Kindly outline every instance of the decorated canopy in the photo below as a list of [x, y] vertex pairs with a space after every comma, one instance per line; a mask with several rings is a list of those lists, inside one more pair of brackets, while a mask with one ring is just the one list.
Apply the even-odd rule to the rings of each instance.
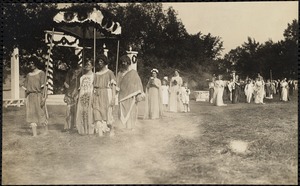
[[[101, 11], [95, 8], [91, 10], [84, 10], [86, 9], [76, 11], [72, 10], [63, 10], [59, 12], [54, 16], [53, 20], [59, 24], [59, 28], [64, 31], [77, 37], [88, 39], [92, 39], [96, 35], [96, 39], [114, 37], [121, 34], [121, 27], [118, 22], [114, 22], [109, 18], [103, 15]], [[94, 33], [94, 29], [96, 29], [96, 33]]]

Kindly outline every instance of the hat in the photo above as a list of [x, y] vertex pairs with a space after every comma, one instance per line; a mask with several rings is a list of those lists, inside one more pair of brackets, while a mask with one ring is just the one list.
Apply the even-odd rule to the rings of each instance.
[[166, 75], [163, 79], [167, 81], [168, 81], [168, 77]]
[[158, 74], [159, 71], [158, 70], [154, 68], [154, 69], [151, 70], [151, 73], [156, 72]]

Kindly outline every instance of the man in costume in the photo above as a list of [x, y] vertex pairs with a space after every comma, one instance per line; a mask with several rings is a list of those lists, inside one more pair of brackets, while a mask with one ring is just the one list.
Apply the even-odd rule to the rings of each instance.
[[131, 64], [131, 61], [129, 57], [125, 55], [120, 58], [120, 62], [122, 67], [120, 72], [118, 73], [117, 80], [117, 91], [119, 91], [118, 95], [119, 105], [119, 117], [123, 125], [128, 129], [134, 130], [136, 122], [138, 115], [138, 102], [139, 102], [145, 99], [145, 95], [143, 89], [142, 83], [140, 78], [136, 70], [132, 69], [129, 68]]

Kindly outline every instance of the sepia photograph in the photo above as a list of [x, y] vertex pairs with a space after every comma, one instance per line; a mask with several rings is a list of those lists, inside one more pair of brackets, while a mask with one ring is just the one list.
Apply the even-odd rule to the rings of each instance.
[[298, 185], [298, 42], [299, 36], [298, 1], [186, 2], [126, 2], [35, 3], [23, 1], [2, 3], [2, 124], [2, 185], [53, 185], [150, 184], [283, 185]]

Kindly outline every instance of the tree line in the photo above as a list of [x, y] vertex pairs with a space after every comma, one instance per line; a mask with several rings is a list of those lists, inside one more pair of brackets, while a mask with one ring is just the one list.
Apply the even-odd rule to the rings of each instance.
[[253, 38], [248, 37], [247, 41], [240, 46], [230, 51], [226, 54], [222, 60], [222, 69], [227, 68], [231, 70], [234, 69], [238, 72], [244, 77], [248, 76], [253, 78], [255, 76], [259, 73], [266, 79], [277, 79], [288, 78], [297, 79], [298, 59], [298, 36], [299, 32], [297, 20], [292, 20], [292, 22], [287, 24], [287, 28], [283, 32], [284, 39], [274, 43], [271, 39], [263, 43], [259, 43]]
[[[138, 70], [144, 83], [146, 82], [150, 75], [150, 69], [155, 68], [160, 69], [159, 77], [172, 76], [175, 68], [179, 70], [185, 81], [189, 81], [192, 88], [198, 89], [202, 89], [207, 86], [206, 79], [210, 79], [213, 74], [229, 74], [232, 70], [236, 70], [241, 76], [252, 76], [260, 72], [263, 76], [268, 77], [271, 69], [273, 73], [273, 78], [290, 77], [296, 78], [297, 61], [298, 31], [298, 21], [294, 20], [288, 26], [284, 33], [284, 40], [275, 43], [271, 40], [261, 44], [249, 37], [247, 41], [243, 45], [232, 50], [223, 57], [221, 55], [223, 48], [223, 40], [218, 36], [214, 36], [210, 33], [204, 34], [200, 31], [196, 34], [189, 34], [173, 8], [163, 9], [162, 3], [128, 3], [122, 6], [116, 3], [97, 4], [95, 3], [84, 4], [74, 3], [72, 7], [91, 7], [96, 6], [102, 10], [105, 15], [120, 23], [122, 27], [122, 33], [120, 37], [120, 55], [124, 54], [130, 45], [134, 50], [139, 52], [138, 57]], [[15, 46], [18, 46], [20, 50], [21, 72], [25, 72], [24, 62], [27, 60], [26, 56], [33, 55], [40, 56], [48, 51], [44, 43], [44, 30], [51, 30], [55, 25], [53, 22], [53, 17], [58, 11], [57, 4], [35, 3], [12, 3], [7, 4], [3, 7], [4, 29], [3, 37], [4, 41], [4, 65], [5, 69], [9, 69], [10, 63], [10, 53]], [[116, 41], [107, 41], [106, 44], [110, 48], [109, 56], [111, 69], [115, 70], [116, 52]], [[54, 61], [64, 60], [70, 56], [71, 49], [67, 49], [53, 50]]]

